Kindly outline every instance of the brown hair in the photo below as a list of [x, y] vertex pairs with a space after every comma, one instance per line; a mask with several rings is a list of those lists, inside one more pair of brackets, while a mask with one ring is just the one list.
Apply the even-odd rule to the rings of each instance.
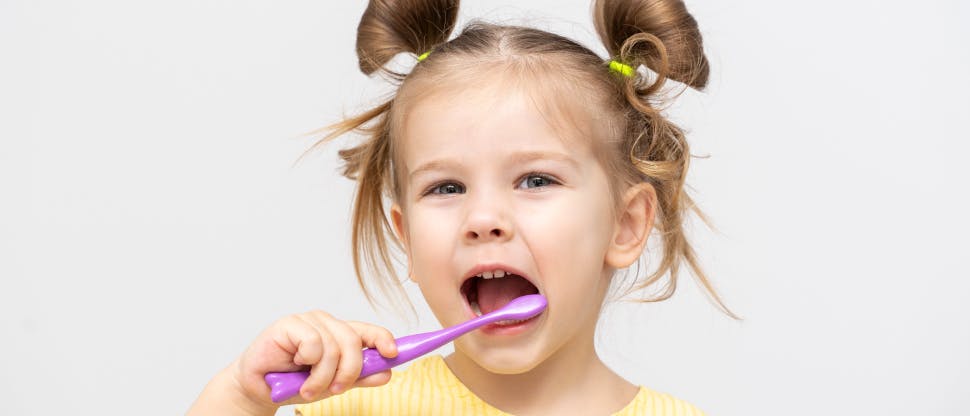
[[[366, 139], [359, 145], [339, 151], [345, 163], [343, 175], [358, 181], [353, 213], [352, 235], [353, 261], [359, 285], [373, 306], [375, 302], [364, 278], [364, 268], [379, 277], [374, 282], [381, 293], [393, 301], [405, 295], [393, 267], [393, 260], [388, 241], [401, 248], [386, 216], [385, 197], [400, 198], [402, 186], [395, 171], [395, 137], [403, 105], [431, 88], [419, 88], [414, 85], [443, 85], [477, 71], [503, 72], [588, 97], [581, 106], [594, 106], [597, 113], [608, 114], [595, 135], [604, 167], [617, 179], [610, 192], [618, 202], [618, 187], [646, 181], [655, 187], [658, 199], [656, 224], [663, 242], [663, 254], [655, 271], [623, 293], [623, 297], [652, 285], [669, 272], [670, 278], [663, 292], [652, 298], [636, 299], [642, 302], [658, 302], [672, 297], [683, 260], [720, 308], [732, 318], [741, 319], [723, 304], [699, 263], [683, 229], [684, 219], [691, 209], [711, 228], [710, 222], [684, 189], [691, 155], [682, 130], [662, 116], [663, 86], [668, 78], [700, 91], [707, 84], [709, 70], [697, 24], [680, 0], [593, 0], [593, 15], [596, 29], [612, 58], [637, 69], [642, 65], [653, 72], [640, 70], [631, 78], [608, 71], [608, 62], [580, 44], [564, 37], [532, 28], [475, 22], [466, 27], [455, 39], [448, 40], [457, 18], [458, 0], [371, 0], [358, 27], [357, 49], [360, 69], [366, 74], [382, 73], [401, 85], [394, 97], [370, 110], [310, 133], [327, 133], [306, 152], [334, 138], [353, 131], [363, 133]], [[408, 74], [398, 73], [385, 67], [399, 53], [421, 54], [434, 51]]]

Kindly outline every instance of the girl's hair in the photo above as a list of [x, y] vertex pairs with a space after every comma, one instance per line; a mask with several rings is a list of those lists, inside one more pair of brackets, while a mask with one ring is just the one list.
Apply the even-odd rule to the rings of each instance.
[[[609, 62], [582, 45], [556, 34], [525, 27], [472, 23], [449, 41], [457, 17], [458, 0], [371, 0], [358, 26], [357, 51], [361, 71], [368, 75], [380, 73], [401, 85], [395, 95], [377, 107], [312, 133], [328, 133], [308, 150], [353, 130], [365, 134], [364, 142], [339, 152], [345, 163], [343, 175], [358, 181], [353, 213], [352, 237], [354, 266], [359, 285], [373, 306], [374, 298], [363, 277], [365, 269], [379, 277], [373, 283], [391, 301], [407, 297], [394, 270], [390, 243], [402, 248], [387, 219], [384, 196], [400, 200], [404, 184], [398, 178], [396, 137], [405, 104], [436, 89], [428, 86], [467, 85], [473, 75], [497, 73], [532, 81], [534, 91], [570, 93], [583, 100], [546, 100], [561, 111], [578, 110], [597, 125], [589, 133], [601, 162], [615, 180], [609, 191], [617, 204], [622, 186], [648, 182], [657, 190], [656, 225], [663, 242], [663, 255], [656, 270], [624, 292], [624, 296], [652, 285], [669, 272], [669, 281], [658, 296], [636, 300], [655, 303], [673, 296], [682, 260], [727, 315], [740, 319], [723, 304], [699, 263], [682, 227], [689, 210], [694, 212], [711, 228], [711, 224], [684, 189], [691, 155], [682, 130], [662, 116], [663, 84], [669, 78], [700, 91], [707, 84], [709, 69], [697, 23], [680, 0], [593, 0], [594, 25], [612, 59], [639, 70], [631, 77], [610, 72]], [[386, 67], [400, 53], [422, 54], [432, 52], [407, 75]], [[592, 106], [596, 111], [581, 111]]]

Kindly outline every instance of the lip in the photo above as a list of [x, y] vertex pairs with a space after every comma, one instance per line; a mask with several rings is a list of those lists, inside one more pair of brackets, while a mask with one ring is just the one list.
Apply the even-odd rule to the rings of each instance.
[[479, 329], [482, 332], [487, 335], [494, 336], [515, 336], [529, 331], [534, 327], [538, 325], [540, 320], [545, 317], [545, 310], [538, 315], [527, 320], [513, 325], [507, 325], [489, 324]]

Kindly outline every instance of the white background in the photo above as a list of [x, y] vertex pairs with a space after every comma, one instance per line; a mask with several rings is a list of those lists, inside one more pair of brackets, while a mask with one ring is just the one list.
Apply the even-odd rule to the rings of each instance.
[[[375, 103], [388, 84], [357, 71], [353, 40], [365, 2], [175, 1], [156, 2], [0, 0], [0, 399], [3, 414], [183, 414], [211, 376], [237, 356], [261, 330], [282, 316], [319, 307], [343, 318], [380, 323], [399, 336], [439, 327], [419, 296], [413, 297], [421, 319], [411, 321], [368, 307], [352, 275], [348, 223], [353, 183], [339, 176], [336, 150], [354, 141], [348, 137], [290, 167], [314, 139], [300, 135]], [[739, 324], [719, 312], [685, 274], [673, 299], [659, 304], [613, 306], [604, 317], [597, 347], [610, 365], [630, 380], [690, 401], [711, 415], [965, 414], [970, 406], [970, 274], [967, 270], [967, 179], [970, 13], [966, 2], [787, 1], [688, 1], [701, 27], [713, 72], [706, 93], [686, 92], [667, 114], [688, 130], [693, 153], [712, 157], [692, 160], [690, 180], [694, 195], [721, 231], [716, 234], [694, 218], [689, 231], [704, 264], [729, 307], [747, 319]], [[606, 55], [593, 33], [588, 1], [478, 1], [462, 4], [461, 23], [473, 17], [533, 25], [569, 36]]]

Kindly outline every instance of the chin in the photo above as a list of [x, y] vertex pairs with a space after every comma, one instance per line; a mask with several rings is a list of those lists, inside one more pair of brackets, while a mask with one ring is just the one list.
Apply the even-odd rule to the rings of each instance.
[[479, 346], [478, 348], [473, 348], [471, 351], [463, 349], [462, 353], [466, 355], [480, 367], [494, 374], [500, 374], [509, 375], [526, 373], [532, 370], [538, 366], [544, 361], [545, 357], [540, 354], [537, 348], [526, 348], [510, 346], [506, 347], [498, 347], [494, 346], [484, 347]]

